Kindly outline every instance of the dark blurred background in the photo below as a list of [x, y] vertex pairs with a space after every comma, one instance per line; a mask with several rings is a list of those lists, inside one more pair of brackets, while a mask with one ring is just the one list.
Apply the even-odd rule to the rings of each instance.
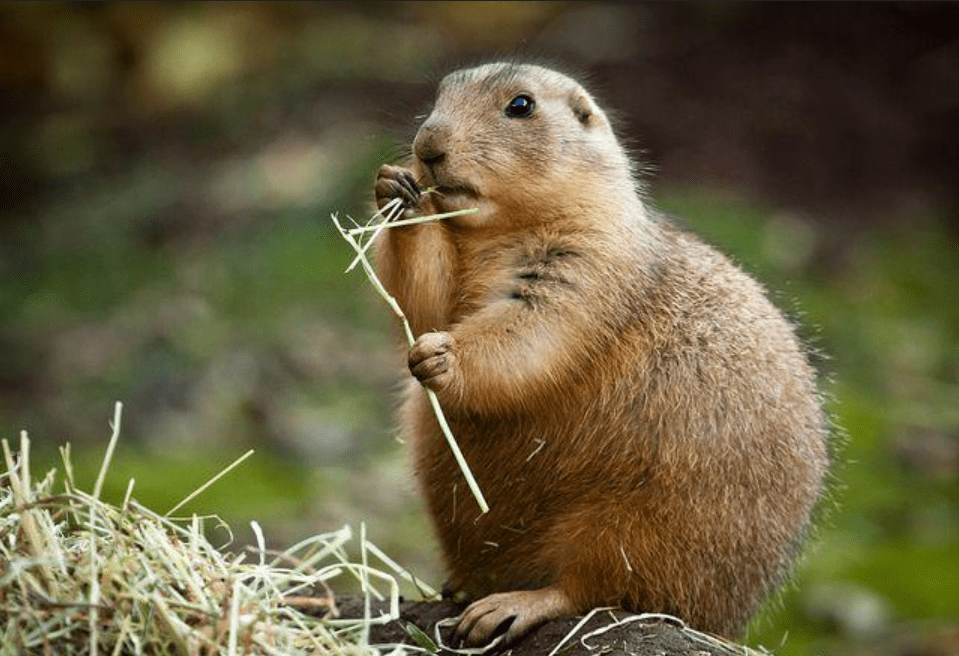
[[650, 171], [648, 183], [656, 203], [725, 251], [767, 284], [778, 304], [795, 317], [815, 356], [840, 431], [847, 436], [827, 514], [793, 585], [754, 624], [747, 641], [786, 654], [959, 655], [959, 73], [959, 4], [953, 3], [236, 3], [7, 3], [0, 4], [0, 435], [11, 441], [28, 428], [43, 464], [57, 465], [56, 446], [71, 441], [78, 476], [91, 482], [106, 442], [113, 401], [125, 402], [122, 436], [106, 494], [118, 498], [133, 475], [138, 499], [162, 512], [251, 446], [259, 452], [186, 509], [225, 517], [243, 542], [253, 517], [264, 524], [272, 547], [313, 534], [364, 521], [374, 542], [435, 583], [442, 581], [426, 523], [389, 417], [403, 362], [386, 309], [359, 274], [342, 274], [351, 254], [330, 226], [331, 212], [366, 218], [378, 164], [400, 158], [439, 77], [452, 66], [507, 55], [543, 57], [583, 74], [602, 103], [618, 114], [621, 135]]

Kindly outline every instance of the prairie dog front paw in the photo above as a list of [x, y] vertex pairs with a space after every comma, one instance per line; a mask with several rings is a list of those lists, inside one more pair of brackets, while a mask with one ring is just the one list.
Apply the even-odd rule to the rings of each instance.
[[405, 209], [411, 209], [419, 203], [421, 196], [421, 192], [412, 172], [408, 169], [384, 164], [378, 171], [375, 187], [375, 193], [377, 208], [381, 210], [389, 202], [395, 198], [402, 198]]
[[451, 335], [446, 332], [428, 332], [421, 335], [410, 349], [408, 362], [411, 373], [425, 386], [433, 391], [437, 391], [446, 387], [450, 381], [455, 363], [455, 356], [453, 351], [454, 341]]

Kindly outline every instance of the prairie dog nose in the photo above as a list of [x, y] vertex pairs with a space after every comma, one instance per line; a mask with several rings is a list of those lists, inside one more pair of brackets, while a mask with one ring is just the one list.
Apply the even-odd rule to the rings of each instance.
[[438, 163], [445, 157], [451, 131], [448, 125], [430, 118], [419, 129], [413, 143], [413, 151], [416, 157], [425, 164], [430, 165]]

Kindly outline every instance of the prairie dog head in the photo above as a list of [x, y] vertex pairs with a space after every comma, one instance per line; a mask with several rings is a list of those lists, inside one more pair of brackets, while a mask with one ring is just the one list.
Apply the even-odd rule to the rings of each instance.
[[436, 188], [432, 201], [442, 211], [478, 206], [481, 213], [458, 220], [463, 224], [476, 226], [508, 220], [523, 222], [548, 218], [558, 204], [568, 208], [582, 203], [592, 205], [609, 190], [633, 195], [629, 162], [615, 138], [608, 119], [589, 94], [575, 81], [560, 73], [538, 66], [506, 63], [493, 63], [448, 74], [441, 82], [432, 112], [420, 127], [413, 142], [413, 169], [423, 186]]

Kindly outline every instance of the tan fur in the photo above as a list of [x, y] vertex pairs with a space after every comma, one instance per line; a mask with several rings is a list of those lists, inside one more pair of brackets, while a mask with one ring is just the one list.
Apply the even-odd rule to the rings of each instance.
[[[740, 633], [759, 603], [787, 571], [821, 490], [827, 466], [827, 429], [810, 368], [789, 324], [767, 299], [762, 287], [714, 250], [651, 215], [636, 192], [631, 167], [603, 112], [576, 82], [554, 71], [527, 65], [493, 64], [452, 74], [442, 81], [434, 110], [417, 134], [410, 170], [421, 187], [439, 187], [443, 194], [424, 195], [410, 203], [412, 216], [478, 205], [479, 215], [386, 231], [377, 244], [377, 268], [386, 287], [398, 299], [419, 339], [409, 355], [414, 374], [401, 413], [401, 426], [412, 442], [416, 475], [440, 540], [452, 588], [475, 599], [512, 590], [530, 593], [490, 596], [467, 610], [459, 629], [472, 643], [488, 638], [499, 623], [514, 617], [510, 639], [544, 619], [605, 605], [676, 614], [698, 629], [733, 637]], [[482, 517], [439, 430], [420, 383], [436, 391], [461, 449], [492, 508]], [[395, 195], [399, 168], [384, 166], [376, 187], [380, 206]], [[537, 107], [529, 118], [509, 118], [503, 109], [520, 92], [533, 98]]]

